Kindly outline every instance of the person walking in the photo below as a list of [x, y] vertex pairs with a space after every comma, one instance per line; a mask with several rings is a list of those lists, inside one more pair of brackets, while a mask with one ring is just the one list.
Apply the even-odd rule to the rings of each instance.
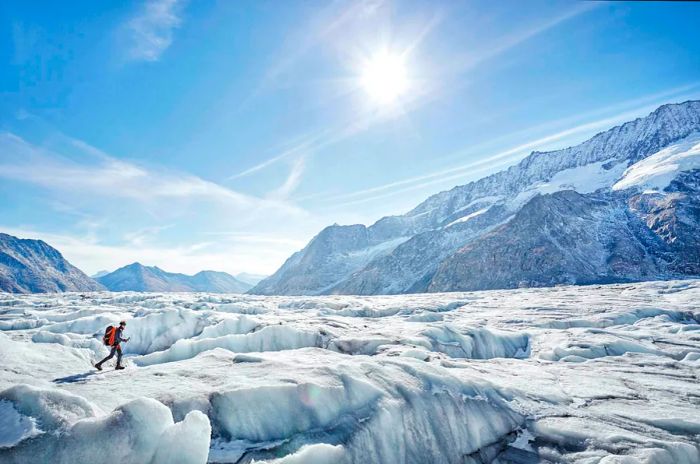
[[102, 364], [117, 355], [117, 364], [115, 368], [117, 370], [121, 370], [125, 368], [121, 365], [122, 355], [121, 342], [128, 342], [130, 338], [123, 338], [122, 336], [126, 326], [126, 321], [121, 321], [118, 328], [111, 327], [111, 332], [109, 329], [105, 335], [105, 341], [107, 345], [111, 346], [111, 350], [109, 355], [95, 365], [95, 369], [102, 370]]

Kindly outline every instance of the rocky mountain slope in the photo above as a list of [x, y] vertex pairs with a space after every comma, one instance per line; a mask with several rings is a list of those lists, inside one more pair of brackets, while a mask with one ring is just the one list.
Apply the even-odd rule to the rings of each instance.
[[90, 291], [105, 290], [102, 286], [67, 261], [60, 252], [41, 240], [21, 239], [8, 234], [0, 233], [0, 291], [14, 293], [35, 293], [77, 291]]
[[250, 289], [251, 285], [245, 283], [224, 272], [203, 271], [191, 276], [178, 273], [171, 273], [154, 266], [145, 266], [139, 263], [134, 263], [98, 278], [99, 282], [111, 291], [167, 292], [202, 292], [225, 293], [243, 293]]
[[649, 115], [610, 129], [577, 146], [550, 152], [535, 152], [507, 170], [432, 196], [404, 216], [385, 217], [371, 226], [331, 226], [323, 230], [302, 250], [292, 255], [276, 273], [253, 288], [251, 294], [373, 294], [482, 289], [550, 285], [558, 283], [591, 283], [698, 275], [698, 182], [700, 155], [700, 100], [662, 106]]

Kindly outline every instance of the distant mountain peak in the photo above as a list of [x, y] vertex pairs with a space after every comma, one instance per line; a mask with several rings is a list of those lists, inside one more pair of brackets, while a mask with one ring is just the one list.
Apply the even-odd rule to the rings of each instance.
[[147, 266], [136, 262], [122, 267], [111, 273], [100, 277], [98, 281], [112, 291], [176, 292], [200, 292], [223, 293], [245, 293], [251, 286], [224, 272], [205, 270], [190, 276], [185, 274], [168, 272], [156, 266]]

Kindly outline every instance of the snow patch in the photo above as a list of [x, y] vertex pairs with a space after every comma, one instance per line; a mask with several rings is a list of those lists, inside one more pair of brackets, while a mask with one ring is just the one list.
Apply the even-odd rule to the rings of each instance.
[[621, 179], [613, 185], [613, 190], [624, 190], [632, 187], [636, 187], [656, 191], [663, 191], [680, 172], [695, 169], [700, 169], [700, 133], [696, 132], [688, 136], [679, 142], [669, 146], [629, 167], [624, 173]]
[[451, 222], [445, 226], [444, 227], [446, 228], [458, 223], [465, 222], [486, 212], [491, 207], [487, 207], [474, 212], [459, 218]]

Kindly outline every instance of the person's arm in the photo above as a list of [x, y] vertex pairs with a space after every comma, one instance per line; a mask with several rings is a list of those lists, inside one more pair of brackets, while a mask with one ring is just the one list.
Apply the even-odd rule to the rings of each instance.
[[116, 334], [117, 342], [118, 343], [124, 342], [128, 342], [129, 340], [129, 338], [122, 338], [123, 330], [119, 329]]

